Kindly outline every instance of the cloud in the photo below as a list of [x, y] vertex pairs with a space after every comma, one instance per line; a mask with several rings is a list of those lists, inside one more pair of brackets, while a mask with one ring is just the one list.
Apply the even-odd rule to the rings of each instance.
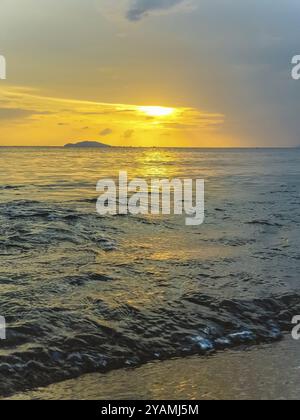
[[124, 137], [125, 139], [129, 139], [132, 138], [133, 134], [134, 134], [134, 130], [128, 129], [130, 130], [126, 130], [124, 133]]
[[[32, 145], [65, 145], [66, 140], [75, 136], [80, 140], [85, 140], [87, 132], [93, 138], [105, 137], [115, 133], [115, 143], [121, 145], [129, 142], [138, 143], [143, 135], [143, 145], [153, 145], [163, 132], [169, 132], [177, 138], [184, 136], [186, 131], [196, 131], [200, 134], [223, 124], [225, 115], [205, 111], [200, 109], [188, 107], [176, 107], [171, 115], [148, 119], [147, 112], [147, 106], [115, 103], [107, 103], [43, 96], [34, 91], [25, 91], [13, 86], [2, 88], [0, 85], [0, 95], [2, 99], [7, 101], [6, 106], [0, 104], [0, 145], [3, 144], [4, 139], [9, 138], [10, 143]], [[26, 130], [21, 130], [19, 125], [20, 121], [26, 124]]]
[[0, 120], [16, 120], [22, 118], [26, 118], [36, 114], [36, 112], [25, 109], [17, 108], [0, 108]]
[[103, 130], [100, 132], [100, 135], [104, 137], [109, 135], [113, 133], [113, 130], [109, 129], [111, 128], [107, 128]]
[[180, 4], [185, 2], [185, 0], [135, 0], [127, 12], [126, 16], [129, 21], [138, 21], [152, 12], [159, 11], [164, 11], [174, 7]]
[[197, 129], [198, 126], [196, 124], [192, 124], [176, 123], [164, 123], [164, 127], [176, 130], [182, 130], [193, 129]]

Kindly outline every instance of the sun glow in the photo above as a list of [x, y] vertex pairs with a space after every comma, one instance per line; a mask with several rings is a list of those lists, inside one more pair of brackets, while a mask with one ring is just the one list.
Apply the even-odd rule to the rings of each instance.
[[175, 112], [175, 110], [174, 108], [170, 108], [157, 106], [140, 106], [142, 107], [138, 107], [138, 110], [142, 112], [148, 116], [155, 117], [165, 117], [169, 116]]
[[196, 108], [186, 107], [169, 107], [97, 102], [64, 98], [43, 96], [38, 90], [26, 87], [0, 85], [0, 122], [0, 145], [53, 146], [62, 146], [67, 143], [73, 143], [83, 141], [96, 141], [114, 146], [157, 147], [185, 146], [220, 147], [229, 143], [229, 139], [225, 144], [224, 136], [218, 136], [219, 131], [224, 122], [225, 116], [218, 113], [206, 112]]

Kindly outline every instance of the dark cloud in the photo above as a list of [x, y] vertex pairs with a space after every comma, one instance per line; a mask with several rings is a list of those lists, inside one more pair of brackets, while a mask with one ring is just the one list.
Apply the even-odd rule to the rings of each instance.
[[100, 132], [100, 135], [104, 137], [105, 136], [107, 136], [113, 133], [113, 131], [109, 128], [107, 128], [103, 130]]
[[138, 21], [144, 17], [148, 15], [149, 12], [157, 10], [166, 10], [183, 2], [185, 0], [135, 0], [133, 4], [130, 8], [127, 13], [127, 19], [131, 21]]
[[4, 120], [17, 119], [29, 117], [35, 114], [37, 112], [28, 110], [16, 108], [0, 108], [0, 120]]
[[124, 138], [129, 139], [133, 136], [134, 132], [134, 130], [130, 130], [130, 129], [124, 132]]
[[174, 123], [165, 123], [162, 125], [166, 128], [173, 129], [183, 130], [190, 129], [194, 129], [198, 128], [198, 126], [194, 124], [175, 123]]

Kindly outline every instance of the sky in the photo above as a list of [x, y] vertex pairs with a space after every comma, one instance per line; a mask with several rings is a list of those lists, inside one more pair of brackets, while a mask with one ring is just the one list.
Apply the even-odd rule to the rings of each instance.
[[300, 53], [300, 0], [0, 0], [0, 52], [7, 60], [7, 80], [0, 80], [0, 145], [24, 145], [59, 146], [71, 142], [91, 140], [118, 146], [238, 147], [288, 147], [300, 144], [300, 127], [298, 114], [300, 98], [300, 82], [291, 79], [292, 57]]

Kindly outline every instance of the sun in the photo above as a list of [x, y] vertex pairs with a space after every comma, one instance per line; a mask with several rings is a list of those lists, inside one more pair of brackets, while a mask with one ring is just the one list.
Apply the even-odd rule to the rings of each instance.
[[141, 112], [142, 112], [148, 116], [155, 117], [165, 117], [169, 116], [175, 112], [175, 110], [174, 108], [170, 108], [157, 106], [142, 106], [137, 109]]

